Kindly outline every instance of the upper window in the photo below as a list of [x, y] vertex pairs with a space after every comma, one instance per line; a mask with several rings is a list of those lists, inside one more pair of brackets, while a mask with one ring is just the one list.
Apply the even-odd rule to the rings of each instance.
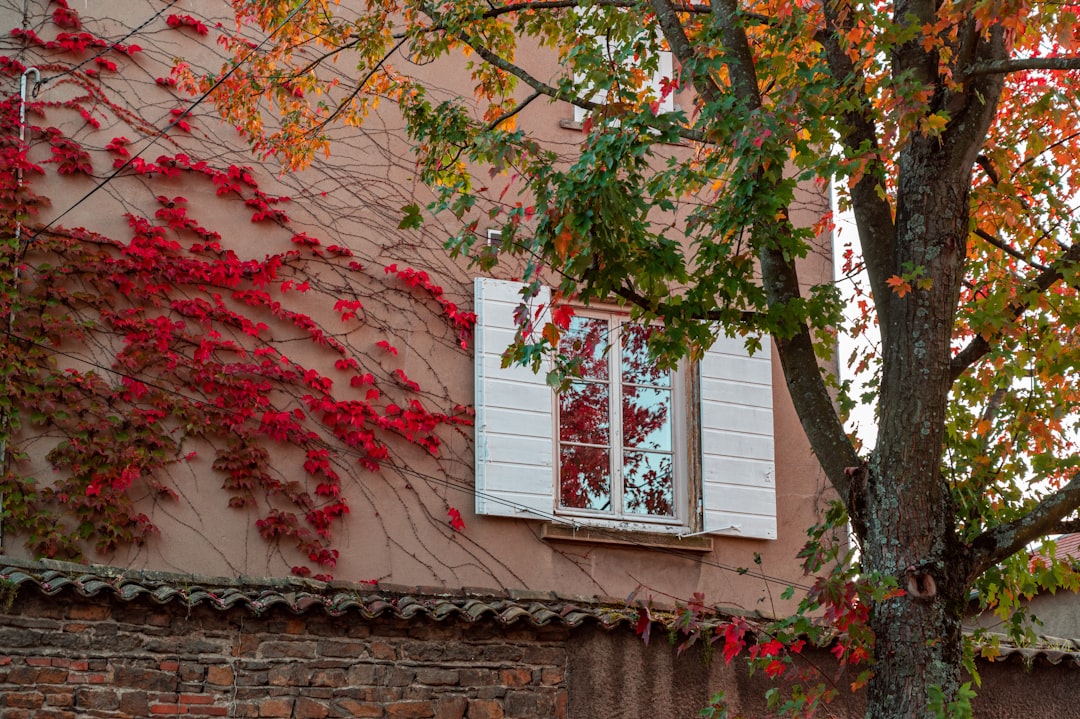
[[574, 316], [561, 342], [560, 351], [580, 363], [580, 374], [556, 397], [558, 490], [558, 509], [561, 513], [604, 518], [683, 523], [685, 496], [683, 462], [675, 450], [682, 437], [677, 435], [676, 390], [677, 373], [660, 369], [648, 359], [647, 339], [657, 328], [623, 323], [618, 315], [581, 313]]
[[[480, 514], [540, 519], [586, 526], [683, 535], [702, 532], [773, 539], [777, 532], [774, 477], [771, 361], [767, 340], [764, 351], [749, 357], [740, 340], [720, 337], [697, 365], [668, 372], [648, 360], [647, 337], [663, 328], [630, 324], [622, 314], [580, 310], [561, 339], [561, 350], [580, 362], [581, 371], [565, 390], [556, 394], [545, 382], [545, 372], [518, 365], [502, 367], [502, 352], [513, 342], [516, 330], [515, 313], [522, 301], [520, 283], [481, 278], [476, 280], [476, 512]], [[536, 308], [549, 306], [550, 292], [544, 288], [535, 300]]]
[[[674, 94], [669, 88], [673, 75], [673, 57], [671, 51], [661, 51], [658, 55], [658, 67], [647, 85], [643, 88], [652, 96], [656, 98], [656, 114], [671, 112], [675, 109], [674, 100]], [[574, 109], [574, 122], [581, 123], [588, 117], [589, 111], [575, 104]], [[600, 89], [590, 99], [593, 103], [602, 104], [606, 102], [607, 90]], [[580, 77], [576, 80], [580, 83]]]

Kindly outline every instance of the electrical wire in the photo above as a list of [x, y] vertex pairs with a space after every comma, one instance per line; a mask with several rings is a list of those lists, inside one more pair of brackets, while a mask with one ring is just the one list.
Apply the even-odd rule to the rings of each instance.
[[[165, 127], [152, 136], [144, 147], [134, 153], [69, 207], [60, 213], [36, 231], [33, 235], [28, 237], [21, 251], [24, 254], [35, 239], [73, 211], [116, 178], [136, 160], [155, 145], [170, 129], [183, 120], [209, 96], [242, 65], [275, 36], [303, 9], [310, 4], [311, 0], [305, 0], [292, 11], [260, 42], [249, 50], [241, 61], [236, 63], [180, 113], [172, 117], [167, 123]], [[148, 24], [149, 20], [140, 26], [141, 28]], [[173, 4], [179, 0], [172, 0]], [[130, 37], [131, 33], [124, 37]]]
[[168, 4], [142, 23], [130, 31], [119, 40], [113, 42], [96, 54], [63, 72], [38, 81], [33, 90], [33, 96], [36, 96], [39, 88], [51, 81], [68, 76], [78, 71], [79, 69], [105, 55], [116, 47], [143, 30], [151, 23], [173, 7], [180, 0], [169, 0]]

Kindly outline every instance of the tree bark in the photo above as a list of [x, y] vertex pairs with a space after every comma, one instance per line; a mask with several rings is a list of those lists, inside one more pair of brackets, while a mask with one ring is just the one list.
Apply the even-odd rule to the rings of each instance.
[[898, 196], [894, 268], [921, 275], [928, 287], [913, 279], [910, 294], [891, 297], [887, 318], [889, 341], [884, 348], [879, 440], [868, 467], [862, 549], [865, 570], [896, 578], [907, 594], [873, 606], [871, 623], [876, 636], [875, 673], [869, 685], [867, 716], [877, 719], [925, 716], [929, 687], [939, 687], [947, 698], [954, 697], [961, 683], [961, 618], [966, 585], [954, 562], [963, 555], [956, 539], [953, 500], [941, 470], [947, 403], [949, 397], [952, 328], [964, 263], [968, 225], [968, 188], [935, 138], [915, 137], [903, 155]]

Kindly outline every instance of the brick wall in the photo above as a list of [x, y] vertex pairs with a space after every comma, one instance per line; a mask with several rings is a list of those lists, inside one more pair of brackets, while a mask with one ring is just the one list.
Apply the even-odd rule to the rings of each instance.
[[127, 603], [114, 599], [85, 599], [68, 596], [46, 597], [24, 588], [0, 622], [0, 719], [80, 719], [84, 717], [288, 717], [299, 719], [362, 717], [393, 719], [564, 719], [566, 715], [566, 628], [505, 627], [489, 619], [474, 624], [398, 618], [363, 621], [354, 616], [328, 617], [321, 610], [298, 616], [279, 608], [257, 618], [247, 609], [219, 610], [205, 607], [159, 606], [146, 598]]
[[[768, 717], [764, 692], [771, 686], [760, 672], [750, 676], [739, 662], [708, 661], [696, 649], [679, 656], [661, 636], [646, 646], [625, 621], [605, 629], [596, 620], [569, 627], [562, 612], [540, 611], [551, 625], [538, 628], [524, 619], [506, 624], [490, 616], [471, 623], [452, 615], [438, 622], [419, 612], [407, 620], [403, 602], [384, 614], [368, 601], [366, 617], [354, 610], [335, 618], [316, 605], [298, 614], [279, 605], [256, 615], [248, 604], [227, 609], [175, 601], [159, 604], [147, 592], [124, 601], [122, 588], [85, 597], [66, 589], [50, 597], [38, 592], [58, 590], [45, 578], [19, 585], [10, 607], [9, 585], [0, 584], [0, 719], [122, 719], [183, 716], [312, 719], [347, 717], [390, 719], [684, 719], [695, 718], [713, 693], [723, 688], [733, 716]], [[984, 683], [975, 702], [975, 715], [983, 719], [1010, 719], [1017, 716], [1080, 717], [1075, 686], [1080, 657], [1032, 650], [1026, 655], [1013, 651], [1007, 661], [980, 664]], [[862, 696], [843, 693], [828, 716], [862, 717]], [[817, 667], [831, 667], [826, 650], [807, 650]], [[516, 613], [529, 615], [518, 602]]]

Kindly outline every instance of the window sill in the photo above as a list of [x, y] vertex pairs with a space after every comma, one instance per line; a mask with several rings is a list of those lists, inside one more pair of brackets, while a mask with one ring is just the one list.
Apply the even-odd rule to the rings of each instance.
[[713, 537], [700, 535], [681, 537], [677, 535], [640, 531], [631, 531], [590, 527], [576, 527], [546, 522], [541, 525], [540, 538], [547, 541], [561, 541], [628, 546], [640, 546], [657, 547], [705, 553], [713, 550]]

